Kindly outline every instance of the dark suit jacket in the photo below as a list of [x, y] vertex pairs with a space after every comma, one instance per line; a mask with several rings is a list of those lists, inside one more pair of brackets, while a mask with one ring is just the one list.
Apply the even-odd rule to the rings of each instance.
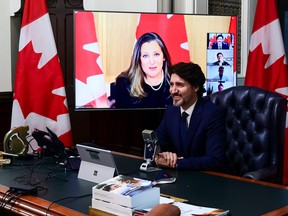
[[131, 96], [130, 93], [131, 84], [128, 78], [122, 77], [117, 77], [116, 82], [110, 83], [110, 93], [109, 100], [113, 99], [116, 101], [114, 105], [115, 108], [164, 108], [168, 105], [172, 104], [172, 98], [169, 91], [170, 86], [168, 80], [170, 79], [165, 78], [162, 85], [160, 89], [156, 91], [151, 88], [152, 87], [145, 83], [143, 85], [144, 92], [148, 95], [146, 97], [140, 98]]
[[[227, 61], [223, 61], [222, 66], [230, 66], [230, 65]], [[220, 65], [220, 63], [221, 62], [217, 61], [212, 64], [214, 65]]]
[[[230, 48], [228, 43], [224, 42], [222, 42], [222, 49], [229, 49]], [[218, 45], [217, 42], [214, 42], [212, 45], [212, 49], [218, 49]]]
[[168, 151], [177, 153], [178, 157], [184, 157], [184, 159], [179, 159], [177, 163], [179, 169], [206, 170], [222, 171], [225, 172], [229, 170], [226, 155], [226, 132], [224, 112], [207, 98], [201, 98], [203, 99], [198, 99], [191, 117], [188, 132], [188, 145], [182, 147], [180, 135], [180, 107], [168, 106], [166, 110], [162, 121], [159, 127], [156, 131], [161, 151]]

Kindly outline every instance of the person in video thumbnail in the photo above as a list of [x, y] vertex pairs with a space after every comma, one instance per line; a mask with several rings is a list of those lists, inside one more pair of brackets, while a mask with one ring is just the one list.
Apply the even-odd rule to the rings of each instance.
[[224, 90], [224, 87], [222, 83], [219, 83], [218, 88], [218, 90], [219, 92]]
[[117, 108], [163, 108], [172, 103], [172, 99], [169, 92], [169, 81], [170, 77], [168, 73], [168, 68], [171, 64], [170, 56], [168, 51], [164, 42], [158, 34], [153, 32], [149, 32], [142, 35], [137, 41], [134, 47], [131, 62], [129, 68], [116, 77], [116, 81], [110, 84], [110, 94], [109, 99], [114, 102], [112, 107]]
[[173, 105], [167, 107], [161, 123], [156, 131], [161, 152], [155, 156], [155, 161], [158, 166], [189, 170], [204, 170], [230, 172], [226, 153], [227, 146], [226, 139], [225, 113], [221, 108], [211, 102], [208, 97], [202, 97], [205, 90], [204, 85], [205, 81], [205, 77], [199, 65], [192, 63], [185, 63], [181, 62], [171, 67], [170, 72], [171, 76], [170, 83], [170, 90], [173, 100]]
[[230, 64], [226, 61], [225, 61], [223, 57], [223, 53], [219, 52], [217, 54], [217, 61], [212, 64], [214, 65], [223, 66], [221, 65], [225, 66], [229, 66]]
[[[228, 77], [225, 75], [224, 74], [225, 67], [224, 66], [220, 66], [219, 68], [218, 66], [218, 72], [217, 76], [215, 73], [215, 76], [207, 79], [208, 82], [213, 82], [224, 83], [228, 81], [230, 81]], [[208, 92], [210, 91], [209, 89]]]
[[224, 39], [222, 34], [218, 34], [220, 35], [217, 35], [216, 40], [217, 41], [212, 44], [212, 49], [229, 49], [230, 47], [228, 43], [223, 41], [225, 40]]
[[228, 81], [229, 81], [229, 78], [226, 76], [224, 76], [224, 67], [222, 66], [221, 65], [218, 69], [218, 77], [219, 81], [223, 82]]

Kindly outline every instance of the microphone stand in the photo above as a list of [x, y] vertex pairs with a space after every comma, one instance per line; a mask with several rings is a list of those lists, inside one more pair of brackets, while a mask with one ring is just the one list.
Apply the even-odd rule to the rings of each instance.
[[152, 172], [161, 170], [161, 168], [155, 166], [155, 164], [153, 163], [155, 155], [157, 148], [157, 139], [152, 140], [146, 139], [144, 141], [145, 145], [144, 154], [144, 160], [145, 158], [146, 162], [142, 163], [139, 170], [147, 172]]

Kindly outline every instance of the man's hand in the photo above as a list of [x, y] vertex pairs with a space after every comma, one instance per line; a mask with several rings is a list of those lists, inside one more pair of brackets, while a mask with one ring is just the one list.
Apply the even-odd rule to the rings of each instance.
[[159, 166], [165, 167], [176, 168], [177, 160], [178, 158], [176, 153], [168, 152], [162, 152], [158, 154], [157, 154], [155, 158], [155, 163]]

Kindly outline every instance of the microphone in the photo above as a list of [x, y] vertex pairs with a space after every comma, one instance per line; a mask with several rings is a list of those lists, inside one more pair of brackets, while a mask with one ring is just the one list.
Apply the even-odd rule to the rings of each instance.
[[144, 160], [145, 158], [146, 162], [142, 163], [139, 170], [149, 172], [162, 170], [160, 168], [152, 166], [152, 161], [153, 163], [157, 150], [158, 152], [158, 143], [157, 145], [158, 140], [156, 135], [154, 131], [145, 129], [145, 130], [142, 131], [142, 135], [144, 143]]

